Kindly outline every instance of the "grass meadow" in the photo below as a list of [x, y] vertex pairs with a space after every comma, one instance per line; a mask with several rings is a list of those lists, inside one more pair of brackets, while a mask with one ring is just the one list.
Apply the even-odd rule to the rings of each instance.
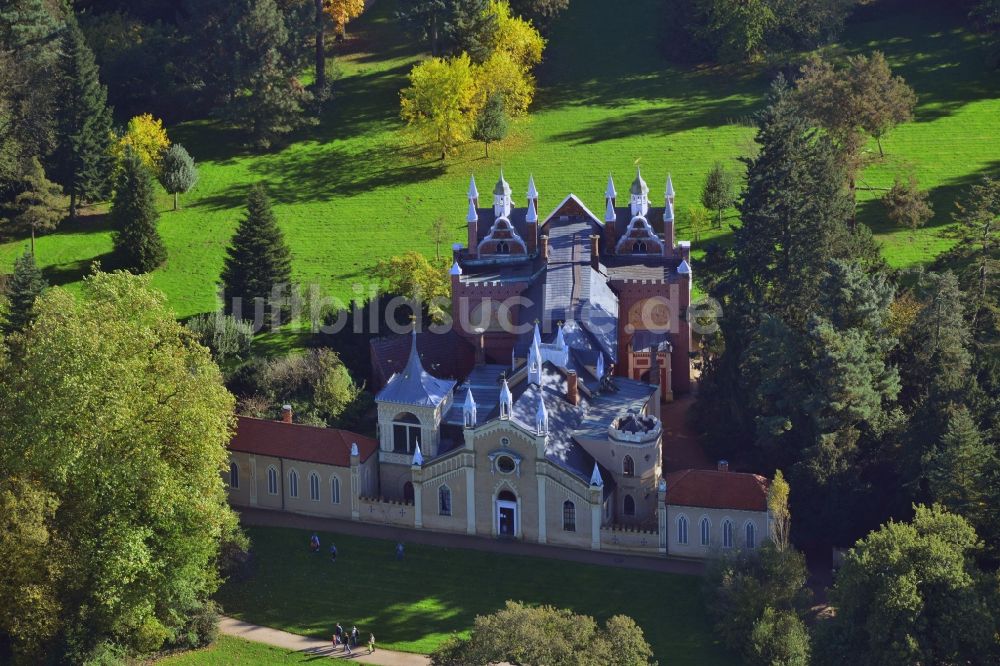
[[[481, 145], [469, 145], [444, 162], [415, 145], [398, 116], [398, 94], [412, 65], [423, 55], [394, 24], [395, 1], [381, 0], [351, 26], [351, 37], [335, 56], [340, 76], [336, 97], [320, 122], [282, 149], [262, 154], [245, 152], [237, 135], [213, 122], [197, 121], [170, 128], [171, 140], [185, 144], [200, 165], [201, 181], [182, 201], [183, 210], [172, 212], [168, 195], [160, 193], [160, 229], [169, 250], [169, 261], [152, 275], [153, 285], [166, 293], [179, 318], [213, 309], [225, 248], [241, 214], [247, 185], [266, 180], [293, 254], [295, 281], [319, 284], [326, 294], [347, 300], [374, 261], [412, 248], [433, 255], [429, 226], [443, 217], [454, 241], [464, 239], [465, 193], [469, 174], [476, 174], [481, 191], [489, 191], [501, 164], [522, 206], [529, 173], [535, 174], [544, 213], [571, 190], [599, 211], [608, 172], [613, 172], [620, 192], [628, 186], [638, 159], [657, 198], [669, 170], [677, 188], [679, 238], [686, 238], [685, 211], [698, 197], [704, 174], [717, 159], [738, 169], [738, 158], [751, 148], [751, 121], [772, 76], [765, 68], [678, 67], [668, 64], [660, 54], [660, 27], [665, 20], [661, 0], [633, 0], [610, 11], [602, 0], [576, 0], [554, 25], [538, 76], [539, 91], [530, 116], [515, 123], [511, 136], [486, 159]], [[901, 3], [884, 0], [862, 11], [848, 27], [843, 42], [829, 47], [837, 55], [881, 49], [920, 95], [915, 121], [897, 129], [883, 142], [888, 155], [864, 170], [861, 187], [888, 187], [894, 175], [911, 169], [931, 192], [937, 215], [915, 235], [884, 222], [876, 190], [860, 191], [860, 219], [873, 227], [890, 264], [901, 267], [924, 264], [953, 243], [948, 233], [955, 194], [983, 174], [1000, 172], [1000, 104], [995, 76], [984, 70], [979, 41], [967, 32], [961, 13], [933, 2]], [[111, 247], [111, 230], [97, 213], [39, 239], [36, 253], [51, 283], [74, 285]], [[0, 243], [0, 273], [9, 271], [28, 241], [20, 237]], [[722, 228], [703, 234], [700, 242], [726, 241], [736, 217], [732, 211]], [[295, 347], [301, 339], [283, 334], [269, 341], [272, 348]]]
[[[329, 638], [337, 621], [348, 628], [356, 624], [364, 637], [373, 632], [380, 647], [401, 651], [428, 653], [454, 633], [464, 634], [471, 628], [475, 615], [495, 612], [509, 599], [568, 608], [604, 620], [615, 614], [629, 614], [643, 629], [660, 662], [678, 666], [732, 663], [732, 656], [714, 640], [701, 595], [702, 579], [696, 577], [605, 567], [498, 553], [407, 544], [403, 561], [394, 560], [394, 541], [320, 533], [324, 554], [311, 554], [306, 547], [310, 532], [295, 529], [247, 527], [255, 555], [255, 572], [249, 579], [225, 585], [217, 596], [226, 614], [242, 620], [319, 638]], [[332, 539], [338, 548], [338, 562], [332, 563], [324, 552]]]
[[284, 666], [290, 664], [301, 664], [316, 661], [319, 657], [313, 654], [286, 650], [229, 636], [220, 636], [212, 645], [206, 648], [170, 656], [156, 661], [157, 666], [232, 666], [236, 664], [253, 664], [257, 666]]

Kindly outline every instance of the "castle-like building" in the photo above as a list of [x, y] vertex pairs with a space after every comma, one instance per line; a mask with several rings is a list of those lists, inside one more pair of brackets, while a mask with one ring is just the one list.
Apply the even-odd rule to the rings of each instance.
[[[474, 177], [468, 189], [467, 244], [454, 246], [451, 272], [453, 328], [446, 333], [423, 332], [372, 342], [373, 381], [377, 388], [377, 442], [365, 441], [339, 457], [351, 472], [338, 475], [335, 464], [309, 480], [310, 502], [300, 500], [282, 495], [281, 509], [338, 516], [314, 489], [350, 484], [350, 517], [420, 528], [598, 549], [606, 547], [704, 557], [719, 548], [757, 547], [770, 533], [766, 503], [767, 479], [726, 469], [663, 471], [661, 404], [691, 390], [691, 335], [686, 315], [691, 293], [690, 243], [674, 239], [674, 187], [667, 175], [662, 207], [651, 206], [648, 186], [638, 171], [623, 205], [609, 175], [602, 217], [595, 214], [573, 193], [564, 198], [544, 218], [539, 215], [540, 197], [533, 178], [529, 178], [524, 207], [515, 206], [511, 188], [501, 173], [489, 207], [482, 206]], [[251, 462], [246, 456], [276, 453], [253, 442], [265, 422], [243, 419], [232, 447], [235, 464]], [[272, 465], [268, 469], [268, 491], [277, 492]]]

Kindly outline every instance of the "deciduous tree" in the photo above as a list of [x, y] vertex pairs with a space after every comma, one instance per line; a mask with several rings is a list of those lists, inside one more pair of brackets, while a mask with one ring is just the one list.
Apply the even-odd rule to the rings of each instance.
[[15, 530], [0, 530], [0, 548], [5, 564], [0, 580], [3, 599], [0, 628], [17, 660], [26, 663], [86, 663], [97, 648], [108, 641], [126, 650], [155, 651], [171, 636], [183, 634], [189, 617], [205, 605], [220, 583], [217, 562], [221, 540], [238, 537], [236, 517], [228, 506], [220, 472], [225, 468], [233, 424], [233, 399], [224, 388], [216, 365], [175, 319], [163, 295], [148, 288], [148, 277], [119, 273], [86, 277], [79, 297], [60, 288], [49, 289], [36, 303], [37, 323], [26, 331], [0, 382], [0, 520]]
[[506, 137], [508, 130], [508, 123], [503, 98], [498, 94], [493, 94], [488, 98], [486, 103], [477, 115], [472, 132], [473, 139], [484, 143], [486, 156], [489, 157], [489, 143], [500, 142]]
[[178, 210], [178, 195], [190, 191], [198, 180], [198, 172], [193, 159], [181, 144], [174, 144], [163, 155], [162, 167], [159, 178], [161, 184], [167, 192], [173, 195], [173, 204], [174, 210]]
[[982, 545], [968, 521], [939, 507], [917, 506], [914, 520], [906, 523], [890, 521], [851, 548], [838, 574], [831, 595], [835, 614], [823, 624], [814, 654], [817, 663], [884, 666], [939, 663], [989, 663], [997, 657], [998, 618], [991, 611], [982, 575], [972, 560]]
[[130, 149], [136, 153], [147, 168], [155, 176], [159, 177], [161, 173], [162, 162], [164, 154], [170, 146], [170, 141], [161, 119], [154, 118], [151, 114], [147, 113], [130, 118], [124, 132], [112, 146], [116, 161], [120, 164], [124, 157], [126, 150]]
[[134, 272], [145, 273], [152, 271], [166, 260], [167, 252], [157, 228], [159, 216], [154, 200], [152, 175], [134, 151], [127, 149], [121, 165], [121, 172], [117, 180], [109, 217], [114, 229], [114, 248], [121, 266]]
[[322, 0], [324, 4], [324, 9], [331, 18], [337, 32], [341, 37], [346, 36], [346, 27], [349, 22], [361, 15], [365, 7], [365, 0]]
[[429, 142], [439, 148], [442, 160], [459, 144], [470, 138], [474, 115], [478, 108], [476, 104], [476, 88], [471, 61], [467, 55], [463, 54], [449, 59], [431, 58], [414, 66], [409, 75], [409, 86], [401, 92], [401, 116]]
[[420, 253], [412, 251], [378, 261], [372, 270], [372, 275], [383, 283], [385, 291], [416, 301], [428, 308], [432, 316], [436, 317], [441, 314], [449, 299], [450, 293], [450, 284], [447, 273], [443, 266], [434, 266]]
[[736, 203], [737, 198], [735, 190], [736, 180], [732, 173], [726, 170], [722, 163], [717, 161], [706, 176], [701, 195], [701, 203], [707, 209], [715, 211], [717, 215], [716, 227], [721, 228], [724, 211]]
[[788, 502], [790, 491], [790, 487], [779, 468], [775, 473], [768, 488], [767, 501], [768, 510], [772, 516], [771, 531], [771, 539], [778, 551], [788, 549], [791, 521], [791, 516]]
[[887, 216], [895, 223], [908, 228], [913, 231], [922, 226], [933, 216], [933, 210], [928, 200], [930, 194], [925, 190], [920, 190], [915, 177], [911, 176], [906, 182], [896, 178], [892, 187], [883, 197], [882, 202], [886, 209]]
[[789, 611], [778, 611], [768, 606], [754, 624], [750, 635], [749, 663], [759, 666], [809, 666], [811, 659], [810, 637], [805, 625], [796, 613]]

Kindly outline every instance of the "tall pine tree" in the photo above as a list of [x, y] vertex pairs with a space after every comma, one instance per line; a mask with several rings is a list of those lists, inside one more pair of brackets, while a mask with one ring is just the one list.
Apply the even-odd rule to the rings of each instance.
[[34, 303], [37, 298], [47, 286], [41, 272], [37, 266], [34, 257], [29, 251], [15, 261], [13, 277], [9, 287], [9, 300], [7, 312], [1, 323], [0, 329], [7, 335], [25, 330], [34, 319]]
[[271, 209], [270, 203], [263, 185], [258, 183], [251, 188], [247, 200], [247, 213], [238, 226], [227, 254], [221, 279], [224, 290], [226, 312], [243, 319], [255, 320], [255, 311], [266, 317], [272, 324], [280, 322], [286, 308], [283, 303], [274, 302], [275, 289], [282, 290], [291, 285], [291, 254]]
[[54, 156], [54, 175], [70, 198], [70, 216], [75, 217], [79, 201], [105, 196], [108, 192], [113, 166], [113, 158], [110, 151], [111, 139], [111, 112], [107, 104], [107, 89], [100, 82], [94, 56], [74, 18], [70, 16], [63, 38], [56, 123], [57, 144]]
[[122, 164], [110, 213], [111, 224], [115, 230], [114, 241], [115, 252], [122, 267], [136, 273], [150, 272], [165, 261], [167, 252], [157, 229], [159, 214], [154, 204], [152, 175], [135, 152], [127, 148]]

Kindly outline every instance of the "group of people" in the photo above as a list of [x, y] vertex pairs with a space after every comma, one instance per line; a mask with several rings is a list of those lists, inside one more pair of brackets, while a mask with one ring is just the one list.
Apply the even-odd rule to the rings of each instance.
[[[344, 629], [342, 625], [338, 622], [335, 627], [332, 637], [332, 644], [335, 651], [338, 646], [342, 646], [344, 654], [353, 655], [353, 649], [358, 647], [360, 633], [357, 627], [353, 626], [349, 632]], [[368, 640], [368, 654], [372, 654], [375, 650], [375, 638], [373, 633], [370, 633]]]
[[[317, 553], [321, 552], [321, 545], [320, 540], [317, 534], [314, 532], [310, 538], [309, 545], [310, 551], [313, 553]], [[336, 562], [337, 556], [337, 549], [335, 544], [331, 542], [329, 549], [330, 557], [332, 562]]]

